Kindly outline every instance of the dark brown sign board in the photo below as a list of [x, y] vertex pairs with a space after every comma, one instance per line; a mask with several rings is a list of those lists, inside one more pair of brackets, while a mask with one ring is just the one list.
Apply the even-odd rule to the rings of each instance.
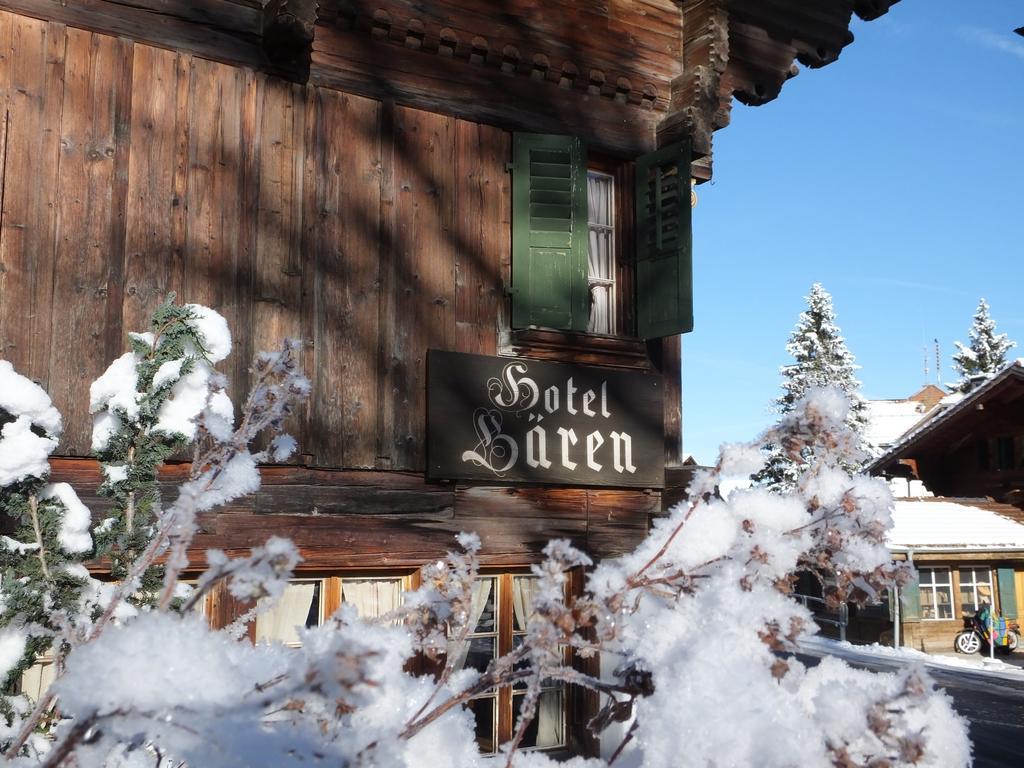
[[467, 480], [504, 483], [516, 482], [587, 486], [661, 488], [664, 484], [663, 380], [659, 374], [507, 357], [493, 357], [432, 350], [428, 351], [427, 434], [427, 477], [434, 480]]

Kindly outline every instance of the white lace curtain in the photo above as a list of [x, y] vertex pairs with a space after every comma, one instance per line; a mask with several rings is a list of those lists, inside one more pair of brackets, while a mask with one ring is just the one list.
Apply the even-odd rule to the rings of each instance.
[[533, 614], [533, 599], [536, 592], [537, 579], [530, 577], [513, 577], [513, 608], [515, 616], [515, 629], [521, 631], [526, 629], [529, 617]]
[[590, 300], [590, 311], [588, 330], [593, 333], [609, 334], [614, 332], [613, 301], [614, 276], [613, 271], [613, 216], [613, 179], [609, 176], [593, 173], [588, 175], [588, 210], [589, 232], [588, 265]]
[[536, 746], [541, 748], [561, 745], [565, 742], [564, 727], [564, 720], [563, 691], [561, 687], [557, 689], [542, 691], [538, 704], [537, 713], [537, 720], [538, 728]]
[[258, 614], [256, 621], [256, 640], [278, 641], [292, 645], [300, 643], [297, 628], [305, 626], [307, 617], [313, 604], [316, 592], [316, 583], [301, 582], [288, 584], [276, 605], [272, 608]]
[[[475, 630], [491, 595], [494, 580], [490, 578], [483, 578], [474, 582], [470, 608], [469, 623], [471, 633]], [[458, 670], [463, 668], [468, 654], [471, 640], [460, 643], [449, 639], [448, 646], [448, 653], [453, 665], [453, 669]]]
[[342, 580], [342, 601], [354, 605], [359, 616], [363, 618], [373, 618], [385, 615], [397, 609], [400, 603], [402, 590], [402, 584], [400, 579], [369, 579], [359, 580], [346, 578]]
[[[537, 728], [536, 747], [553, 747], [564, 743], [563, 691], [560, 685], [557, 689], [542, 691], [538, 704], [536, 718]], [[525, 630], [529, 619], [533, 612], [533, 600], [536, 594], [538, 580], [533, 577], [515, 576], [512, 581], [513, 591], [513, 609], [515, 617], [515, 631]]]

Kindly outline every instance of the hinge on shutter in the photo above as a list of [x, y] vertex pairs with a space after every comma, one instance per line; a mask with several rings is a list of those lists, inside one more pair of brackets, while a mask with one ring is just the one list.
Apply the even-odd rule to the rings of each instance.
[[505, 167], [505, 171], [508, 172], [512, 172], [514, 169], [514, 163], [510, 161], [511, 162], [506, 162]]

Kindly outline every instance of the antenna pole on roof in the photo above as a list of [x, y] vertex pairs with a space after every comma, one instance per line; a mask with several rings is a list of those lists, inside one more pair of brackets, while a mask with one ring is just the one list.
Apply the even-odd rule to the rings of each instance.
[[933, 341], [934, 341], [935, 348], [936, 370], [936, 383], [941, 386], [941, 382], [940, 363], [941, 362], [940, 353], [939, 343], [936, 337]]
[[924, 380], [926, 384], [929, 379], [929, 375], [928, 352], [926, 344], [923, 348], [923, 358]]

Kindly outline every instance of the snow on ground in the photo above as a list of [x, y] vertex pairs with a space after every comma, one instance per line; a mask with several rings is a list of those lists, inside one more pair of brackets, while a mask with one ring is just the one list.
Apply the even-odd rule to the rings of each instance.
[[926, 667], [950, 669], [987, 676], [1008, 677], [1024, 680], [1024, 669], [1008, 663], [997, 654], [994, 660], [986, 656], [929, 654], [907, 647], [895, 648], [878, 644], [856, 645], [823, 637], [819, 635], [800, 642], [801, 651], [814, 655], [830, 655], [852, 662], [899, 664], [903, 665], [922, 664]]

